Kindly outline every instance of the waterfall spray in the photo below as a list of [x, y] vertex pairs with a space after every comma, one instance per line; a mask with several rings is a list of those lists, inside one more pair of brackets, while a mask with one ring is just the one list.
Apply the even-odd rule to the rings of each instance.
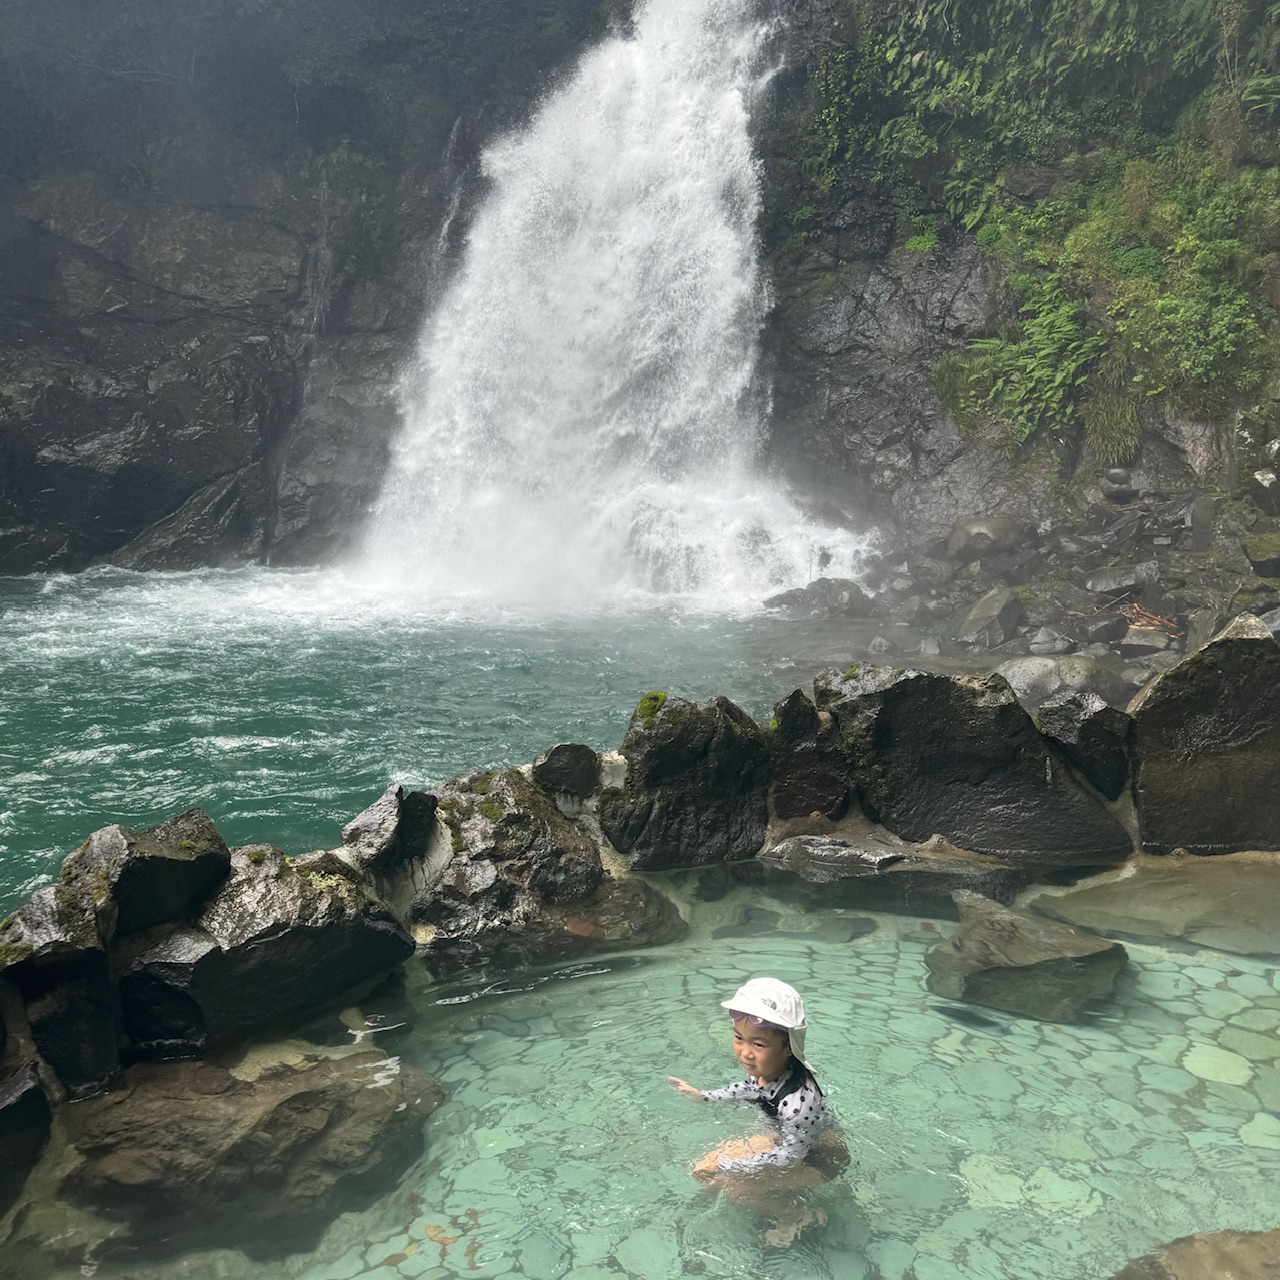
[[816, 542], [834, 546], [847, 572], [858, 549], [850, 535], [814, 528], [755, 468], [769, 398], [758, 372], [759, 338], [769, 298], [758, 265], [759, 174], [749, 132], [749, 109], [769, 77], [763, 58], [768, 27], [752, 13], [752, 0], [642, 0], [630, 37], [612, 37], [593, 50], [523, 129], [491, 145], [482, 159], [490, 190], [472, 225], [461, 264], [431, 318], [400, 388], [404, 425], [367, 543], [373, 564], [444, 593], [484, 593], [503, 601], [591, 602], [622, 589], [695, 596], [726, 604], [754, 604], [770, 590], [803, 581]]

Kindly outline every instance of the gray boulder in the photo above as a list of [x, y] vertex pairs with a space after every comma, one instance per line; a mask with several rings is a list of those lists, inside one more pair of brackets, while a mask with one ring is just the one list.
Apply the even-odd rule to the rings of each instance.
[[584, 799], [592, 795], [600, 786], [601, 765], [599, 755], [590, 747], [583, 744], [559, 744], [540, 754], [533, 763], [532, 774], [534, 782], [545, 791]]
[[868, 595], [858, 583], [850, 579], [831, 579], [823, 577], [815, 580], [805, 587], [795, 588], [766, 599], [763, 603], [766, 608], [779, 609], [794, 617], [838, 616], [856, 618], [870, 617], [876, 608], [874, 598]]
[[598, 812], [603, 833], [637, 870], [661, 870], [752, 858], [763, 844], [768, 818], [769, 749], [763, 731], [737, 706], [723, 697], [702, 704], [652, 693], [642, 700], [632, 717], [620, 751], [629, 766], [624, 786], [604, 791]]
[[1110, 705], [1095, 693], [1063, 693], [1039, 706], [1038, 723], [1044, 736], [1065, 755], [1100, 793], [1111, 801], [1117, 799], [1128, 784], [1131, 771], [1132, 721], [1126, 713]]
[[420, 859], [425, 855], [434, 831], [437, 799], [433, 794], [405, 790], [400, 784], [391, 784], [379, 799], [343, 827], [343, 859], [376, 881], [390, 878], [407, 863]]
[[435, 947], [448, 943], [484, 944], [500, 942], [507, 933], [527, 930], [546, 906], [580, 902], [597, 892], [604, 874], [598, 847], [583, 828], [563, 816], [551, 797], [517, 769], [498, 772], [476, 771], [456, 777], [439, 789], [437, 815], [441, 823], [442, 847], [434, 851], [430, 883], [412, 907], [414, 923], [432, 927]]
[[966, 518], [955, 522], [947, 539], [946, 551], [948, 556], [957, 560], [974, 560], [1015, 550], [1027, 539], [1029, 531], [1027, 523], [995, 516]]
[[1143, 847], [1150, 853], [1165, 854], [1181, 847], [1195, 854], [1216, 854], [1249, 849], [1280, 849], [1280, 690], [1280, 647], [1263, 622], [1249, 615], [1241, 615], [1204, 646], [1153, 679], [1131, 702], [1137, 760], [1136, 789]]
[[68, 1149], [61, 1160], [72, 1167], [61, 1182], [62, 1199], [128, 1225], [128, 1234], [107, 1246], [112, 1260], [151, 1260], [191, 1250], [225, 1247], [229, 1241], [259, 1262], [314, 1248], [337, 1214], [365, 1208], [394, 1185], [422, 1151], [424, 1119], [440, 1102], [440, 1087], [419, 1069], [375, 1051], [308, 1058], [295, 1050], [271, 1054], [270, 1047], [231, 1069], [202, 1062], [139, 1065], [129, 1069], [122, 1089], [66, 1111]]
[[1280, 952], [1280, 855], [1250, 850], [1207, 859], [1189, 855], [1135, 855], [1120, 868], [1093, 876], [1070, 886], [1043, 888], [1022, 902], [1029, 909], [1061, 921], [1107, 935], [1119, 934], [1146, 939], [1175, 940], [1238, 954], [1272, 956]]
[[1128, 960], [1123, 946], [1018, 911], [965, 890], [954, 894], [961, 920], [955, 935], [926, 955], [928, 990], [942, 996], [1046, 1021], [1070, 1022], [1111, 996], [1117, 979]]
[[960, 848], [1028, 868], [1108, 864], [1123, 860], [1131, 851], [1131, 839], [1108, 809], [1077, 780], [1069, 767], [1041, 735], [1006, 681], [998, 676], [950, 676], [862, 664], [841, 676], [833, 672], [816, 682], [817, 704], [834, 716], [847, 764], [868, 814], [905, 840], [922, 842], [937, 834]]
[[230, 852], [210, 818], [200, 809], [191, 809], [153, 828], [139, 832], [117, 825], [99, 830], [65, 860], [59, 878], [70, 887], [82, 886], [91, 897], [105, 895], [109, 900], [111, 918], [99, 921], [106, 939], [120, 939], [159, 924], [183, 919], [194, 907], [205, 901], [228, 876], [231, 865]]
[[1087, 578], [1085, 586], [1088, 591], [1105, 595], [1120, 596], [1139, 591], [1144, 587], [1158, 581], [1160, 574], [1159, 564], [1155, 561], [1148, 561], [1141, 564], [1118, 566], [1098, 570]]
[[203, 1055], [230, 1046], [267, 1027], [278, 1028], [356, 986], [384, 974], [413, 954], [414, 944], [386, 906], [344, 875], [295, 866], [276, 849], [265, 845], [237, 849], [232, 856], [233, 874], [192, 926], [176, 930], [139, 954], [118, 984], [124, 1024], [135, 1058], [158, 1059]]
[[1080, 694], [1096, 694], [1106, 702], [1124, 702], [1131, 688], [1120, 673], [1118, 663], [1086, 654], [1071, 654], [1058, 656], [1027, 656], [1017, 657], [1000, 664], [995, 670], [1010, 683], [1022, 704], [1034, 708], [1065, 695]]
[[998, 588], [989, 592], [972, 605], [957, 628], [956, 638], [963, 643], [977, 645], [990, 649], [1006, 642], [1014, 636], [1025, 612], [1022, 602], [1014, 592], [1007, 588]]

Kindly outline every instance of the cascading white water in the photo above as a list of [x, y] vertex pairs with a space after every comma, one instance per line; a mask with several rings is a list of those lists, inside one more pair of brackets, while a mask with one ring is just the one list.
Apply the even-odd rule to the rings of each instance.
[[367, 543], [373, 564], [402, 576], [407, 568], [443, 593], [482, 593], [510, 601], [582, 602], [622, 588], [697, 595], [726, 604], [754, 604], [769, 591], [808, 580], [821, 547], [835, 555], [830, 572], [850, 570], [859, 546], [849, 535], [812, 526], [755, 468], [767, 399], [757, 371], [759, 340], [768, 295], [757, 264], [758, 169], [749, 137], [749, 108], [768, 77], [762, 58], [767, 28], [752, 12], [752, 0], [641, 0], [630, 37], [613, 37], [592, 51], [522, 130], [490, 146], [482, 161], [492, 188], [475, 218], [457, 274], [425, 327], [417, 357], [400, 387], [405, 423]]

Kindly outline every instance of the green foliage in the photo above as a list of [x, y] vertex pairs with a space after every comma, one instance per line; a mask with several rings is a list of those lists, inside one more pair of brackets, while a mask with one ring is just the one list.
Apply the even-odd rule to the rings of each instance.
[[650, 726], [667, 700], [668, 696], [665, 692], [649, 692], [640, 700], [635, 710], [645, 728]]
[[903, 246], [908, 251], [920, 253], [930, 253], [938, 246], [938, 232], [936, 227], [932, 227], [906, 239]]

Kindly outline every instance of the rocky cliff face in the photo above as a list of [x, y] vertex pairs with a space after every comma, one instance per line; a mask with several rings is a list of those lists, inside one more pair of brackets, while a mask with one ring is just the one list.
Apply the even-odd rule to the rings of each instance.
[[496, 14], [449, 4], [425, 18], [407, 4], [382, 6], [381, 27], [361, 26], [355, 47], [344, 29], [300, 26], [308, 0], [273, 0], [251, 15], [212, 0], [171, 22], [157, 20], [142, 43], [128, 23], [146, 19], [150, 0], [74, 23], [67, 4], [59, 1], [24, 21], [5, 54], [8, 116], [0, 143], [0, 252], [7, 266], [0, 292], [0, 574], [79, 568], [103, 561], [136, 568], [325, 562], [344, 552], [378, 489], [396, 422], [394, 383], [451, 246], [443, 224], [476, 187], [473, 160], [484, 137], [517, 119], [559, 66], [609, 19], [610, 4], [579, 0], [551, 5], [524, 0]]

